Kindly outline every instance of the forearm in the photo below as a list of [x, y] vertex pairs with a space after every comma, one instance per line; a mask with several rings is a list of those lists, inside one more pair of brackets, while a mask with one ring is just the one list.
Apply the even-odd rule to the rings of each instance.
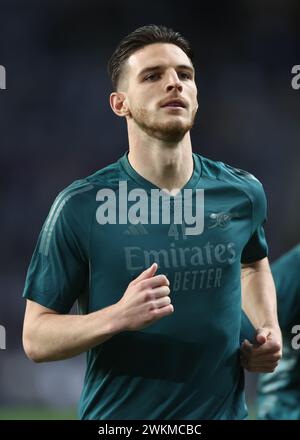
[[271, 270], [267, 258], [266, 258], [251, 265], [243, 265], [241, 272], [242, 296], [242, 306], [244, 311], [256, 329], [262, 327], [278, 327], [276, 292]]
[[34, 322], [27, 326], [25, 321], [23, 340], [26, 353], [30, 358], [36, 362], [53, 361], [70, 358], [88, 350], [102, 343], [121, 331], [122, 331], [118, 314], [117, 306], [113, 305], [86, 315], [64, 315], [49, 313], [45, 313], [38, 317]]

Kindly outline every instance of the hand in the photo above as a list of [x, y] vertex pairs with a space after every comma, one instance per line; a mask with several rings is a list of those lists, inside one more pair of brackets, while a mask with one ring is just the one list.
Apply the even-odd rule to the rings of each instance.
[[122, 323], [122, 331], [135, 330], [141, 329], [162, 318], [173, 313], [174, 309], [170, 297], [169, 281], [165, 275], [154, 275], [158, 267], [155, 262], [149, 268], [144, 271], [128, 285], [128, 287], [120, 301], [116, 305], [118, 309], [118, 316]]
[[241, 362], [243, 367], [250, 372], [273, 372], [282, 356], [282, 342], [280, 328], [272, 328], [266, 327], [257, 329], [256, 332], [255, 343], [251, 344], [247, 339], [242, 342], [240, 351], [241, 357]]

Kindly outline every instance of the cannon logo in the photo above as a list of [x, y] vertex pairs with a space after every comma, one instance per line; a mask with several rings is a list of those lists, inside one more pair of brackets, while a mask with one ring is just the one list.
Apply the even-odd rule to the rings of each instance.
[[5, 90], [6, 88], [6, 70], [4, 66], [0, 65], [0, 90]]
[[222, 212], [218, 213], [211, 213], [209, 216], [210, 222], [209, 229], [213, 229], [217, 227], [224, 229], [225, 228], [229, 225], [232, 219], [238, 217], [238, 213], [231, 213]]

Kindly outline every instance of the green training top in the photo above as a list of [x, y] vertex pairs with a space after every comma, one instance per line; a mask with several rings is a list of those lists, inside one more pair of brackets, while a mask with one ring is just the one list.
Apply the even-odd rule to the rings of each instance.
[[119, 302], [129, 283], [154, 262], [158, 263], [158, 273], [166, 274], [170, 282], [170, 296], [174, 309], [173, 313], [138, 331], [124, 331], [88, 351], [86, 372], [79, 410], [81, 419], [242, 419], [247, 417], [243, 385], [244, 378], [239, 359], [239, 342], [241, 313], [240, 262], [252, 262], [263, 258], [268, 254], [263, 227], [266, 216], [266, 199], [261, 183], [251, 174], [193, 153], [194, 170], [191, 178], [176, 196], [169, 196], [164, 190], [158, 198], [159, 188], [138, 174], [130, 165], [127, 151], [118, 161], [81, 180], [75, 181], [58, 195], [44, 224], [29, 267], [23, 296], [60, 313], [68, 313], [75, 301], [79, 301], [81, 313], [93, 312]]
[[[299, 335], [300, 329], [300, 244], [284, 255], [271, 265], [273, 275], [277, 293], [278, 319], [282, 331], [283, 341], [283, 356], [277, 368], [273, 373], [261, 374], [258, 381], [258, 390], [257, 413], [259, 419], [283, 419], [300, 420], [300, 339]], [[243, 337], [253, 336], [254, 330], [247, 318], [243, 315]]]

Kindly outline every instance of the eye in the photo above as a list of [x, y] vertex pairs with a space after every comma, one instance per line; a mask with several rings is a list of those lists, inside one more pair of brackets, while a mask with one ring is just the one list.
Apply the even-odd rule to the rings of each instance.
[[145, 81], [148, 81], [152, 82], [159, 78], [159, 73], [155, 73], [151, 74], [145, 77]]
[[179, 75], [180, 78], [185, 79], [192, 79], [192, 75], [190, 73], [184, 72], [180, 72]]

